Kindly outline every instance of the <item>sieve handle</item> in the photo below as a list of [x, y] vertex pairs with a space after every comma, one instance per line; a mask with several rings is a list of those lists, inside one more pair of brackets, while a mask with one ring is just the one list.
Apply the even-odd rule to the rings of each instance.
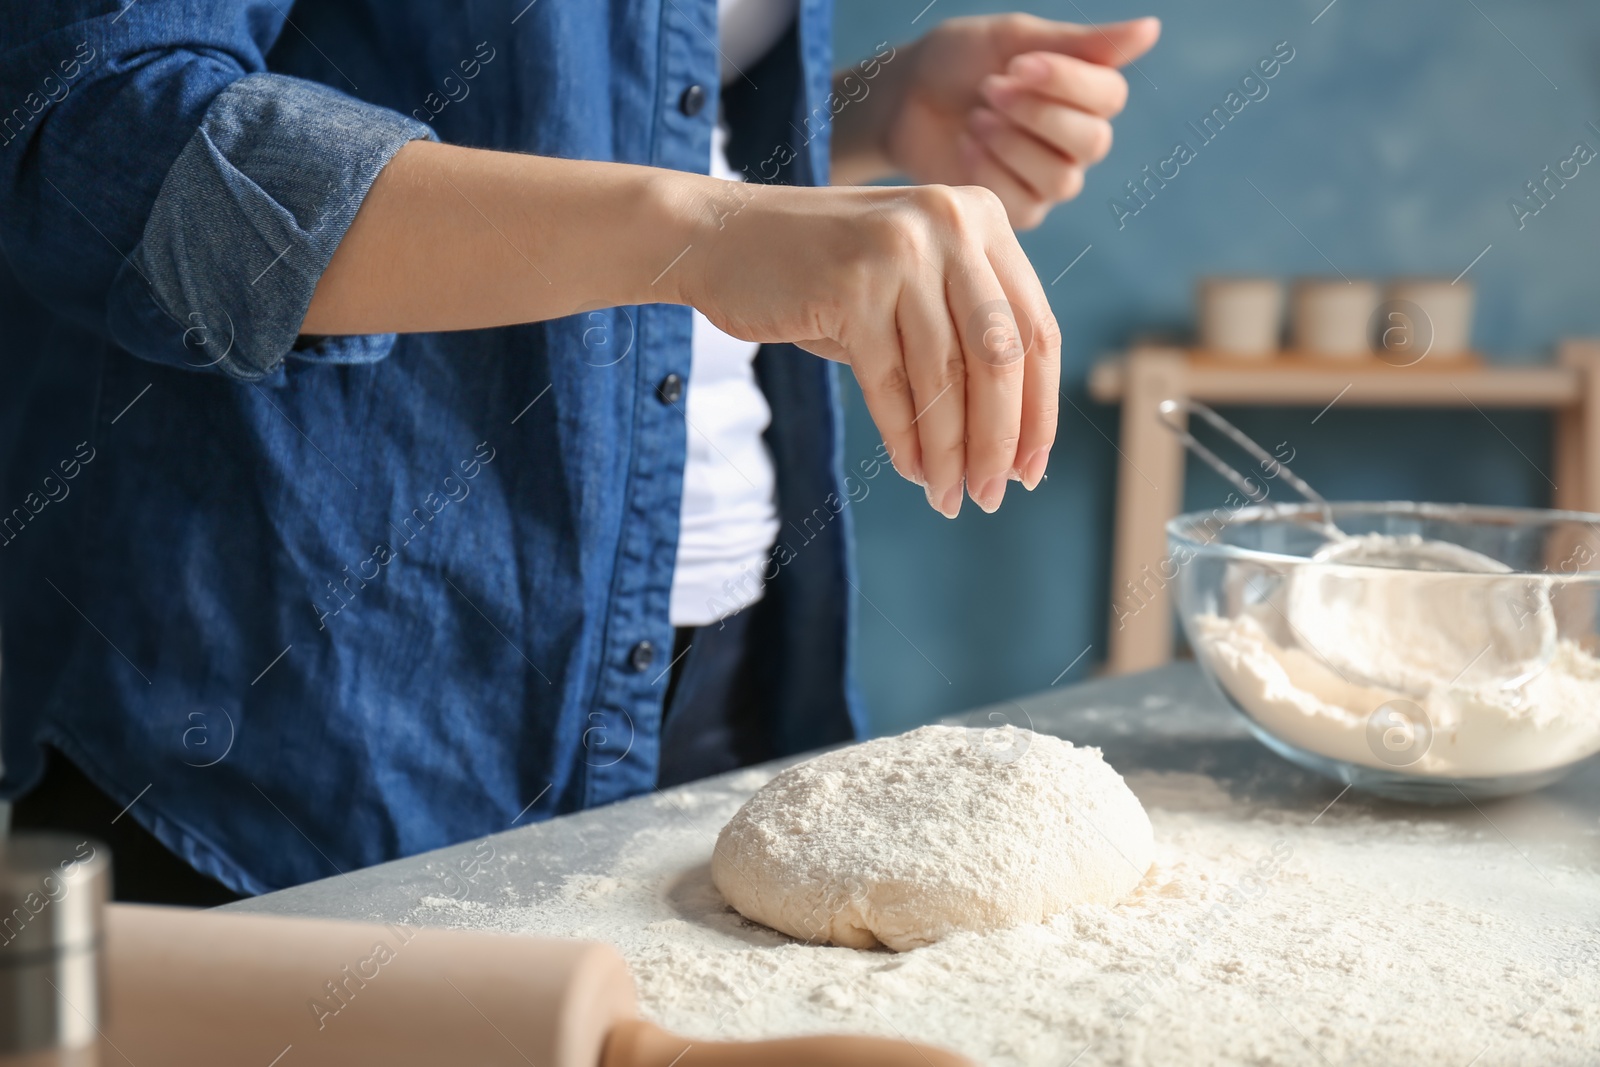
[[1253, 503], [1261, 503], [1267, 496], [1266, 490], [1228, 464], [1198, 439], [1174, 416], [1178, 412], [1198, 415], [1261, 463], [1275, 467], [1285, 481], [1306, 499], [1320, 507], [1325, 527], [1340, 537], [1344, 536], [1334, 524], [1329, 503], [1307, 483], [1209, 406], [1197, 401], [1166, 399], [1158, 405], [1157, 419], [1200, 459], [1237, 488]]

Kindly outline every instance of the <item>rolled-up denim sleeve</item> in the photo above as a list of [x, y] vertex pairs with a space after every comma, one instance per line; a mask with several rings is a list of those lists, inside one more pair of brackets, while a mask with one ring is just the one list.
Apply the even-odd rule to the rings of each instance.
[[318, 281], [379, 172], [406, 142], [434, 136], [428, 126], [391, 110], [360, 102], [322, 84], [263, 72], [236, 80], [212, 102], [197, 130], [167, 172], [139, 242], [117, 285], [110, 324], [118, 341], [139, 356], [191, 367], [212, 365], [232, 376], [249, 380], [271, 374], [287, 357], [326, 362], [372, 362], [388, 353], [395, 335], [328, 337], [301, 342], [297, 335]]
[[287, 20], [285, 0], [148, 0], [128, 5], [99, 0], [54, 0], [47, 4], [0, 5], [0, 252], [15, 279], [50, 310], [147, 361], [252, 381], [273, 373], [288, 359], [346, 363], [380, 360], [393, 345], [393, 336], [302, 338], [296, 335], [318, 281], [379, 172], [408, 140], [434, 137], [427, 125], [323, 84], [269, 72], [266, 58]]

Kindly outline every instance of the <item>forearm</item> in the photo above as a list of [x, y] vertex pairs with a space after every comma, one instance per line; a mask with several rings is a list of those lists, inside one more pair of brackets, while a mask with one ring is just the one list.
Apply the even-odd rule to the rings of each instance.
[[695, 204], [709, 194], [704, 176], [620, 164], [577, 161], [477, 150], [415, 140], [402, 149], [380, 174], [320, 280], [301, 329], [304, 334], [329, 335], [471, 329], [550, 319], [590, 308], [654, 302], [684, 303], [678, 267], [667, 269], [694, 240]]

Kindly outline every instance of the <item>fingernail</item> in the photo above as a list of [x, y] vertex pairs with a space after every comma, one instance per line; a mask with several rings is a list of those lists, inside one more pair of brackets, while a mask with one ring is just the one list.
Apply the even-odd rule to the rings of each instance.
[[1032, 455], [1023, 469], [1023, 484], [1030, 492], [1034, 490], [1043, 478], [1048, 464], [1050, 448], [1041, 448]]
[[925, 476], [919, 459], [908, 463], [893, 449], [889, 447], [887, 458], [897, 473], [907, 480], [919, 486], [926, 488]]
[[1042, 83], [1049, 79], [1050, 69], [1049, 64], [1041, 57], [1034, 55], [1023, 55], [1014, 58], [1009, 65], [1008, 72], [1022, 81], [1037, 84]]
[[945, 517], [953, 519], [960, 510], [962, 485], [958, 482], [955, 487], [941, 494], [931, 485], [924, 485], [925, 493], [928, 503], [931, 508]]
[[955, 519], [959, 513], [962, 504], [963, 486], [959, 482], [944, 494], [942, 505], [937, 508], [946, 518]]
[[1005, 475], [999, 475], [990, 479], [973, 499], [985, 513], [992, 514], [999, 509], [1004, 497], [1007, 480]]

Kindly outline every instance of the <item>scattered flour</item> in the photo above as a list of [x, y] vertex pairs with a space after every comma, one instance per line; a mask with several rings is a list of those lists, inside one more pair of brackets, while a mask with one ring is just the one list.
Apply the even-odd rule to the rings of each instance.
[[1123, 905], [1076, 905], [1046, 921], [983, 934], [956, 932], [935, 944], [902, 954], [801, 943], [740, 918], [719, 895], [708, 872], [716, 830], [768, 776], [757, 769], [726, 782], [656, 795], [667, 827], [639, 831], [601, 873], [573, 875], [558, 887], [502, 890], [492, 902], [428, 897], [413, 912], [414, 922], [609, 941], [632, 965], [644, 1014], [661, 1025], [701, 1039], [750, 1039], [821, 1031], [901, 1035], [947, 1047], [993, 1065], [1283, 1065], [1412, 1064], [1421, 1067], [1594, 1064], [1600, 1057], [1600, 885], [1592, 853], [1519, 854], [1489, 827], [1424, 813], [1419, 822], [1372, 812], [1351, 796], [1320, 814], [1264, 809], [1237, 801], [1221, 783], [1199, 775], [1142, 773], [1127, 778], [1155, 824], [1155, 866]]
[[1009, 725], [988, 729], [933, 725], [829, 752], [782, 771], [740, 808], [719, 835], [712, 863], [712, 879], [727, 901], [743, 915], [802, 940], [870, 949], [882, 944], [901, 952], [928, 945], [956, 931], [982, 932], [1042, 920], [1077, 903], [1119, 903], [1139, 885], [1150, 865], [1154, 849], [1149, 818], [1122, 779], [1095, 749]]
[[[1330, 613], [1341, 628], [1320, 627], [1311, 649], [1302, 647], [1303, 627], [1290, 631], [1276, 605], [1262, 602], [1243, 609], [1230, 619], [1208, 613], [1192, 620], [1194, 645], [1225, 691], [1270, 733], [1295, 746], [1333, 759], [1417, 775], [1470, 778], [1534, 773], [1571, 764], [1600, 750], [1600, 662], [1567, 639], [1555, 641], [1546, 663], [1518, 688], [1504, 689], [1496, 677], [1466, 675], [1472, 653], [1453, 656], [1447, 665], [1430, 654], [1441, 640], [1407, 642], [1406, 631], [1394, 632], [1391, 626], [1409, 619], [1418, 633], [1427, 629], [1418, 617], [1392, 612], [1382, 632], [1367, 632], [1360, 615]], [[1366, 658], [1368, 665], [1382, 661], [1383, 673], [1412, 679], [1418, 685], [1404, 690], [1373, 684], [1328, 662], [1368, 646], [1386, 651]], [[1417, 720], [1419, 708], [1428, 733], [1419, 740], [1410, 723], [1396, 735], [1385, 734], [1387, 721]], [[1391, 751], [1383, 746], [1391, 735], [1401, 746]], [[1422, 754], [1405, 749], [1415, 743]], [[1328, 651], [1343, 646], [1340, 656]]]

